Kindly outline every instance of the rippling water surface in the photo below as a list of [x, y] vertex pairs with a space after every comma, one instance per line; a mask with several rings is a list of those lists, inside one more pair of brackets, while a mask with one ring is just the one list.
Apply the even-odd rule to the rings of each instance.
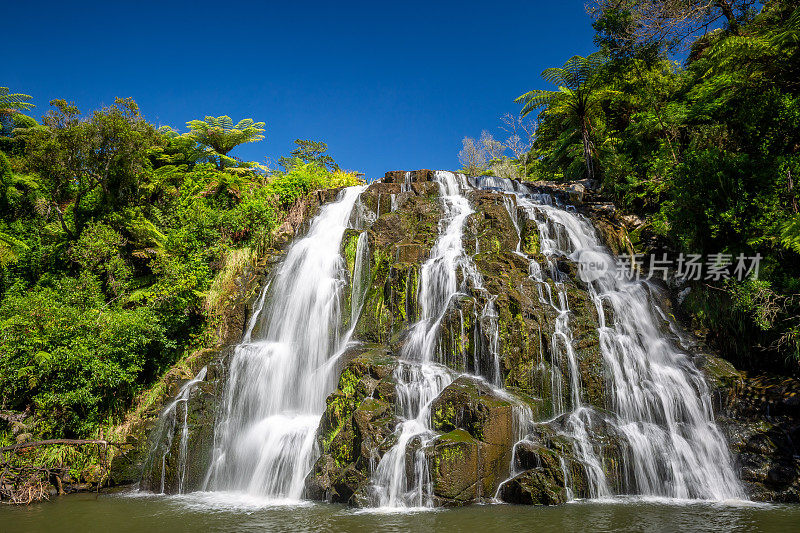
[[480, 505], [460, 509], [389, 512], [355, 510], [338, 505], [282, 503], [228, 493], [196, 493], [180, 497], [115, 494], [81, 494], [58, 497], [49, 502], [23, 507], [0, 506], [0, 529], [3, 533], [78, 532], [149, 532], [153, 531], [207, 533], [217, 532], [322, 531], [340, 532], [403, 531], [478, 531], [482, 533], [497, 531], [560, 532], [595, 531], [704, 531], [713, 532], [744, 531], [787, 532], [800, 530], [800, 506], [743, 504], [715, 504], [632, 500], [612, 503], [580, 502], [549, 508], [502, 505]]

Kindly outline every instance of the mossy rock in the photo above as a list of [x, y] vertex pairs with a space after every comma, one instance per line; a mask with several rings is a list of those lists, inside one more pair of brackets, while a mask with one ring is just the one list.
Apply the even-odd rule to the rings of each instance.
[[492, 498], [500, 482], [507, 477], [510, 453], [503, 447], [482, 442], [462, 429], [456, 429], [436, 438], [432, 444], [426, 449], [434, 495], [441, 505], [462, 505]]
[[567, 502], [568, 494], [564, 484], [563, 474], [560, 469], [552, 469], [538, 468], [523, 472], [504, 482], [498, 492], [498, 496], [501, 501], [508, 503], [531, 505], [558, 505]]
[[462, 376], [445, 388], [431, 406], [433, 429], [443, 432], [426, 451], [428, 455], [434, 494], [444, 505], [460, 505], [492, 497], [500, 482], [507, 477], [514, 437], [512, 403], [500, 397], [486, 384], [474, 379]]
[[355, 492], [367, 484], [373, 467], [391, 446], [391, 437], [398, 422], [395, 412], [396, 391], [392, 374], [397, 364], [396, 358], [383, 345], [363, 344], [350, 348], [342, 357], [343, 368], [340, 374], [336, 390], [328, 396], [317, 434], [317, 439], [321, 454], [305, 481], [305, 496], [311, 499], [345, 503], [349, 501]]
[[728, 410], [741, 395], [744, 387], [743, 374], [734, 367], [730, 362], [710, 354], [706, 354], [701, 357], [701, 364], [699, 365], [705, 376], [713, 397], [716, 411], [719, 412]]
[[513, 444], [513, 421], [512, 404], [508, 401], [498, 397], [494, 391], [484, 383], [462, 375], [447, 386], [433, 402], [431, 406], [433, 428], [444, 433], [463, 428], [473, 437], [489, 444], [510, 448]]
[[468, 219], [464, 238], [465, 242], [465, 249], [474, 253], [493, 253], [512, 252], [516, 250], [519, 239], [514, 223], [505, 205], [506, 200], [503, 195], [484, 191], [472, 191], [469, 196], [475, 211]]

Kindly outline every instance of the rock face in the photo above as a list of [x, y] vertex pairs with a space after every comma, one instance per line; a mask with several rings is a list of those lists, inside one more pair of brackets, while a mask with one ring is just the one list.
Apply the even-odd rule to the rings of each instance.
[[306, 498], [344, 503], [349, 502], [356, 491], [365, 485], [372, 470], [388, 448], [396, 422], [395, 411], [396, 391], [391, 376], [397, 364], [386, 348], [376, 345], [362, 345], [348, 351], [343, 358], [345, 362], [336, 391], [328, 396], [317, 436], [317, 441], [321, 453], [306, 481]]
[[515, 440], [514, 419], [511, 403], [482, 382], [462, 375], [442, 391], [432, 404], [431, 411], [433, 428], [442, 433], [434, 442], [429, 452], [433, 492], [443, 504], [462, 504], [493, 497], [499, 484], [508, 476], [512, 448]]
[[741, 477], [751, 499], [758, 501], [772, 501], [786, 503], [800, 503], [800, 379], [766, 375], [749, 376], [736, 370], [726, 361], [712, 358], [705, 364], [705, 370], [716, 392], [718, 407], [718, 422], [726, 434]]
[[[475, 190], [467, 194], [474, 211], [467, 221], [462, 241], [467, 254], [472, 256], [483, 282], [481, 287], [464, 279], [463, 296], [451, 305], [440, 323], [437, 360], [455, 371], [483, 377], [457, 377], [431, 404], [431, 426], [436, 435], [423, 445], [431, 491], [437, 505], [461, 505], [491, 499], [510, 474], [514, 445], [518, 439], [517, 416], [523, 407], [539, 420], [553, 417], [552, 373], [562, 373], [563, 395], [569, 397], [569, 383], [562, 351], [551, 346], [558, 312], [539, 294], [540, 288], [530, 276], [528, 260], [516, 252], [517, 248], [545, 263], [540, 253], [537, 227], [517, 211], [512, 198], [495, 192]], [[369, 272], [360, 316], [354, 325], [354, 338], [364, 343], [348, 355], [353, 360], [344, 367], [337, 390], [329, 396], [317, 439], [322, 454], [306, 480], [306, 497], [365, 506], [376, 503], [371, 478], [379, 461], [397, 440], [394, 396], [379, 390], [391, 390], [393, 375], [375, 373], [365, 359], [397, 360], [410, 325], [419, 318], [418, 287], [420, 270], [438, 236], [442, 208], [432, 171], [390, 172], [383, 181], [374, 183], [361, 196], [362, 217], [370, 222], [364, 230], [349, 230], [342, 247], [351, 275], [355, 275], [355, 244], [365, 230], [369, 249]], [[576, 276], [558, 280], [568, 291], [573, 315], [574, 345], [587, 401], [601, 409], [604, 405], [603, 378], [595, 307]], [[414, 438], [406, 449], [407, 478], [413, 478], [413, 458], [423, 444]], [[562, 498], [567, 497], [563, 475], [558, 469]], [[575, 274], [576, 268], [566, 261], [562, 269]], [[538, 503], [557, 503], [558, 499], [537, 498]], [[579, 462], [575, 461], [575, 478], [580, 479]], [[545, 280], [555, 294], [555, 279]], [[498, 384], [506, 390], [505, 396], [498, 394]]]
[[[564, 343], [573, 349], [582, 404], [586, 409], [580, 420], [591, 433], [599, 467], [612, 494], [633, 491], [621, 468], [626, 457], [625, 440], [605, 418], [611, 408], [598, 329], [598, 312], [572, 260], [561, 256], [552, 270], [542, 252], [537, 226], [511, 196], [488, 190], [473, 190], [466, 194], [474, 211], [466, 221], [462, 243], [481, 279], [460, 279], [460, 297], [449, 306], [439, 325], [436, 361], [452, 370], [455, 378], [430, 404], [431, 438], [412, 438], [405, 451], [406, 478], [414, 478], [414, 457], [424, 456], [431, 496], [438, 505], [461, 505], [495, 499], [528, 505], [552, 505], [592, 494], [593, 479], [570, 432], [566, 415], [573, 393]], [[433, 171], [390, 172], [363, 191], [341, 245], [350, 280], [342, 315], [356, 342], [337, 360], [339, 380], [328, 396], [316, 436], [318, 457], [305, 480], [305, 498], [362, 506], [375, 504], [374, 476], [381, 459], [398, 441], [401, 406], [396, 369], [411, 326], [420, 318], [419, 287], [421, 269], [438, 237], [443, 210]], [[731, 445], [740, 473], [754, 499], [796, 501], [800, 498], [800, 464], [794, 443], [800, 443], [800, 390], [795, 382], [778, 384], [747, 378], [719, 358], [697, 357], [712, 389], [714, 408]], [[188, 401], [187, 467], [180, 479], [180, 431], [174, 430], [163, 464], [150, 460], [141, 486], [165, 492], [198, 490], [208, 466], [217, 404], [225, 372], [226, 350], [208, 356], [208, 375]], [[632, 250], [631, 227], [591, 196], [594, 184], [559, 185], [540, 183], [528, 185], [576, 204], [595, 221], [605, 244], [615, 253]], [[297, 206], [277, 238], [285, 245], [302, 230], [319, 205], [334, 198], [336, 191], [322, 191]], [[120, 480], [130, 479], [144, 461], [143, 430], [131, 435], [133, 452], [115, 468]], [[566, 295], [569, 312], [561, 317], [552, 302], [560, 288]], [[567, 319], [571, 336], [565, 340], [556, 332], [557, 321]], [[532, 275], [531, 260], [541, 266], [538, 279]], [[173, 386], [172, 395], [191, 375], [187, 375]], [[604, 309], [607, 322], [613, 320], [611, 309]], [[521, 418], [533, 423], [521, 431]]]

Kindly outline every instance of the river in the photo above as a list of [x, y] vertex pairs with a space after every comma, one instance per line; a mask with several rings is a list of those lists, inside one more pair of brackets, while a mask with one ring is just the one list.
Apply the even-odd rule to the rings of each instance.
[[480, 505], [454, 509], [395, 512], [362, 511], [339, 505], [314, 504], [278, 506], [256, 499], [222, 493], [197, 493], [179, 496], [117, 494], [77, 494], [55, 497], [51, 501], [23, 507], [0, 506], [0, 531], [7, 533], [135, 532], [152, 531], [206, 533], [218, 532], [323, 531], [347, 532], [396, 531], [480, 531], [484, 533], [500, 531], [572, 532], [577, 531], [705, 531], [718, 533], [745, 531], [778, 532], [796, 531], [800, 522], [800, 506], [755, 504], [739, 505], [631, 500], [615, 503], [577, 502], [551, 507], [535, 507], [508, 505]]

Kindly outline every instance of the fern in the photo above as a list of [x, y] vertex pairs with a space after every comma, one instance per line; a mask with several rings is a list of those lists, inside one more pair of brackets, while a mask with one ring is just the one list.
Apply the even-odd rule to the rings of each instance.
[[32, 98], [32, 96], [18, 93], [10, 93], [9, 87], [0, 87], [0, 111], [11, 112], [31, 109], [35, 105], [29, 102]]
[[0, 231], [0, 266], [4, 266], [18, 262], [19, 257], [18, 250], [29, 250], [28, 246], [22, 241], [6, 233]]
[[800, 253], [800, 215], [797, 215], [783, 226], [781, 234], [781, 244], [785, 247], [798, 253]]
[[234, 124], [230, 116], [222, 116], [218, 117], [206, 116], [204, 120], [193, 120], [186, 123], [191, 131], [183, 135], [204, 147], [203, 156], [206, 160], [214, 163], [221, 169], [227, 166], [239, 166], [236, 160], [228, 156], [229, 152], [237, 146], [246, 143], [256, 142], [264, 139], [263, 132], [265, 128], [265, 122], [255, 122], [251, 119], [244, 119]]

